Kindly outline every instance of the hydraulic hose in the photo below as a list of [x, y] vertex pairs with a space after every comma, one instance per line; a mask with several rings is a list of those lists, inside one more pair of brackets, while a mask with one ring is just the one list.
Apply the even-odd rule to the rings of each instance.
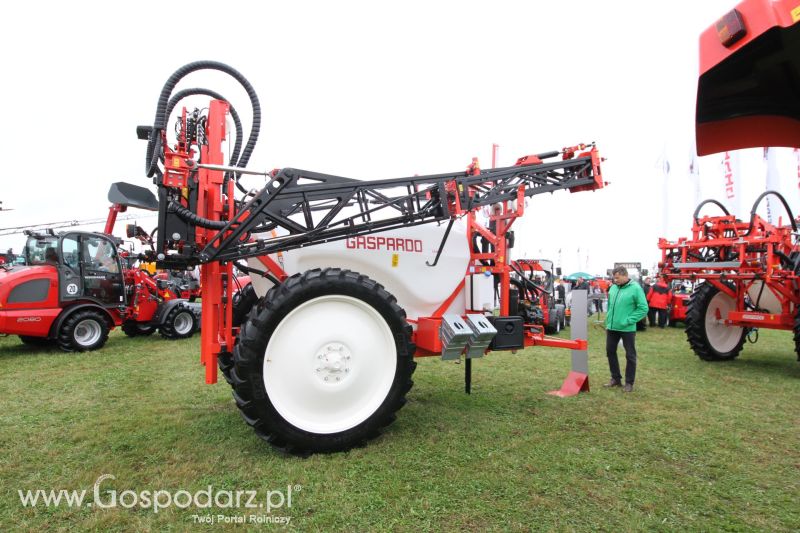
[[154, 158], [160, 138], [160, 132], [165, 129], [168, 116], [167, 110], [172, 92], [179, 81], [190, 73], [200, 70], [217, 70], [227, 74], [237, 80], [247, 93], [250, 99], [253, 115], [250, 134], [237, 166], [245, 167], [254, 149], [260, 129], [261, 115], [260, 105], [255, 90], [247, 79], [240, 72], [225, 64], [214, 61], [197, 61], [183, 66], [174, 72], [166, 82], [159, 97], [152, 131], [150, 133], [146, 154], [146, 173], [149, 178], [158, 173], [157, 158]]
[[[477, 254], [480, 253], [486, 253], [490, 252], [490, 245], [481, 235], [476, 232], [472, 236], [472, 244], [473, 252]], [[494, 261], [486, 259], [481, 259], [480, 261], [483, 265], [488, 266], [494, 266]], [[478, 241], [479, 237], [481, 240], [481, 246], [478, 245]]]
[[[212, 90], [201, 88], [184, 89], [176, 93], [170, 98], [165, 116], [169, 116], [174, 108], [182, 99], [195, 95], [205, 95], [220, 100], [228, 101], [230, 113], [233, 120], [236, 132], [236, 138], [229, 165], [232, 166], [237, 166], [243, 135], [243, 130], [240, 118], [235, 109], [226, 98], [220, 94]], [[163, 158], [163, 154], [159, 154], [159, 158]], [[230, 178], [229, 173], [225, 176]]]
[[[169, 117], [175, 106], [183, 99], [195, 95], [204, 95], [229, 102], [229, 108], [234, 124], [236, 132], [236, 138], [230, 162], [230, 166], [237, 166], [243, 135], [243, 130], [240, 118], [235, 109], [225, 97], [218, 93], [209, 89], [201, 88], [184, 89], [176, 93], [169, 100], [165, 116]], [[151, 168], [157, 168], [158, 161], [163, 162], [163, 153], [161, 149], [161, 139], [159, 135], [155, 140], [154, 147], [151, 156]], [[225, 177], [226, 181], [232, 178], [232, 173], [226, 173]], [[236, 185], [243, 192], [247, 192], [244, 188], [239, 185], [237, 180]], [[148, 144], [148, 154], [149, 152], [150, 144]]]
[[172, 201], [168, 206], [168, 210], [175, 213], [179, 217], [185, 221], [197, 226], [209, 229], [214, 229], [218, 230], [224, 228], [228, 221], [216, 221], [201, 217], [193, 213], [188, 209]]
[[761, 201], [768, 195], [774, 195], [780, 200], [791, 222], [792, 228], [795, 233], [799, 230], [793, 214], [789, 207], [788, 203], [782, 195], [776, 191], [768, 190], [761, 194], [754, 203], [750, 213], [750, 223], [746, 235], [749, 235], [754, 226], [756, 211]]
[[281, 282], [267, 271], [254, 268], [245, 265], [239, 262], [234, 262], [235, 267], [246, 274], [256, 274], [267, 279], [271, 282], [276, 286], [281, 284]]
[[699, 204], [696, 209], [693, 216], [696, 224], [699, 223], [699, 214], [702, 207], [707, 204], [711, 203], [716, 205], [723, 211], [726, 216], [729, 216], [730, 214], [723, 204], [716, 200], [712, 199], [706, 199]]

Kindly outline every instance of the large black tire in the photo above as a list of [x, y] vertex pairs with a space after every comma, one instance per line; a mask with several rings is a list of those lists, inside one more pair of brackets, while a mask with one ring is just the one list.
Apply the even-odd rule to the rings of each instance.
[[156, 326], [148, 326], [138, 323], [134, 321], [125, 321], [121, 326], [123, 333], [129, 337], [144, 336], [148, 336], [153, 334], [156, 330]]
[[252, 308], [259, 300], [252, 283], [248, 283], [247, 285], [233, 295], [232, 302], [233, 307], [232, 316], [232, 325], [237, 328], [246, 321]]
[[733, 326], [727, 326], [713, 323], [714, 318], [710, 314], [716, 314], [717, 309], [726, 310], [735, 309], [735, 301], [710, 283], [702, 283], [692, 294], [687, 305], [685, 328], [688, 342], [695, 353], [700, 359], [707, 361], [725, 361], [735, 359], [741, 352], [746, 336], [745, 328]]
[[183, 304], [179, 304], [170, 310], [159, 329], [160, 334], [166, 339], [173, 340], [188, 338], [192, 336], [198, 329], [198, 321], [191, 308]]
[[23, 344], [34, 347], [43, 347], [50, 346], [53, 342], [53, 340], [47, 337], [40, 337], [20, 335], [19, 337]]
[[[396, 299], [379, 284], [367, 277], [351, 271], [331, 268], [323, 270], [316, 269], [292, 276], [279, 285], [272, 288], [252, 309], [240, 332], [233, 356], [221, 355], [219, 365], [233, 389], [233, 396], [245, 422], [251, 426], [259, 437], [285, 452], [301, 455], [320, 452], [334, 452], [348, 450], [378, 436], [382, 430], [395, 420], [395, 414], [406, 402], [405, 396], [413, 384], [412, 377], [416, 364], [413, 359], [415, 347], [411, 340], [411, 328], [406, 321], [405, 311], [396, 303]], [[293, 423], [281, 414], [273, 401], [286, 397], [286, 390], [276, 391], [277, 385], [272, 385], [273, 399], [267, 389], [267, 380], [281, 380], [285, 377], [280, 372], [264, 377], [265, 354], [287, 337], [275, 330], [285, 322], [289, 328], [293, 323], [288, 315], [297, 309], [299, 315], [318, 304], [324, 307], [326, 301], [338, 298], [353, 302], [353, 307], [371, 308], [372, 317], [384, 332], [390, 331], [390, 336], [383, 336], [396, 353], [364, 357], [368, 364], [379, 361], [388, 392], [382, 389], [368, 400], [362, 397], [355, 399], [356, 403], [372, 402], [377, 407], [360, 414], [351, 428], [345, 425], [351, 421], [330, 420], [334, 426], [341, 423], [342, 429], [321, 431], [300, 427], [302, 423]], [[304, 348], [289, 355], [285, 350], [278, 353], [279, 361], [268, 360], [273, 369], [286, 369], [287, 365], [304, 366], [307, 359], [314, 360], [317, 348], [308, 354]], [[339, 315], [314, 317], [307, 325], [307, 331], [312, 332], [325, 325], [338, 343], [345, 336], [340, 334], [343, 318]], [[312, 387], [308, 389], [300, 387], [296, 391], [298, 401], [315, 386], [317, 377], [302, 375]], [[358, 368], [354, 366], [354, 371], [341, 379], [358, 379]], [[325, 392], [336, 402], [344, 392]]]
[[795, 319], [793, 332], [794, 334], [795, 350], [797, 354], [797, 359], [800, 363], [800, 307], [798, 307]]
[[65, 351], [90, 351], [99, 349], [108, 341], [109, 327], [107, 316], [99, 310], [93, 309], [82, 309], [74, 312], [64, 320], [58, 333], [57, 341], [60, 348]]
[[557, 334], [561, 331], [562, 325], [561, 319], [558, 310], [555, 308], [549, 308], [549, 323], [544, 326], [545, 333], [550, 334]]

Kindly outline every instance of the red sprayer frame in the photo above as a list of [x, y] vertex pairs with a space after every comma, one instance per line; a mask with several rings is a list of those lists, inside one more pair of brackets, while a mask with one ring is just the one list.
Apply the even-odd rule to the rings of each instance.
[[[226, 137], [225, 120], [230, 106], [224, 101], [212, 100], [209, 107], [206, 129], [206, 142], [202, 144], [200, 158], [205, 163], [197, 168], [193, 163], [193, 151], [184, 131], [179, 132], [177, 144], [171, 150], [166, 140], [166, 131], [161, 133], [165, 153], [162, 183], [166, 186], [183, 191], [180, 203], [185, 207], [189, 205], [189, 179], [197, 180], [196, 216], [209, 222], [228, 221], [227, 230], [211, 229], [212, 225], [196, 226], [195, 245], [200, 250], [233, 234], [235, 226], [247, 220], [249, 212], [235, 213], [233, 180], [226, 180], [222, 169], [208, 167], [223, 164], [222, 144]], [[471, 253], [467, 275], [486, 272], [498, 277], [500, 289], [500, 316], [508, 316], [511, 269], [508, 256], [507, 234], [516, 219], [524, 214], [526, 195], [525, 186], [519, 186], [514, 200], [506, 200], [493, 205], [497, 212], [490, 214], [490, 230], [476, 221], [476, 211], [481, 208], [479, 203], [468, 208], [461, 203], [468, 197], [471, 201], [479, 186], [492, 186], [493, 182], [487, 177], [486, 181], [467, 186], [468, 196], [462, 196], [464, 186], [453, 180], [443, 184], [453, 200], [448, 206], [451, 218], [467, 217], [469, 246], [474, 234], [478, 234], [493, 247], [489, 253]], [[205, 368], [206, 383], [217, 382], [217, 356], [232, 350], [236, 333], [232, 324], [232, 261], [206, 261], [201, 268], [201, 282], [203, 290], [201, 361]], [[440, 346], [438, 336], [442, 316], [464, 287], [463, 279], [455, 291], [431, 317], [418, 317], [414, 341], [418, 344], [417, 356], [439, 355]], [[579, 158], [590, 157], [593, 179], [589, 184], [584, 180], [568, 188], [572, 192], [602, 188], [605, 184], [602, 180], [600, 169], [601, 158], [594, 146], [579, 145], [540, 156], [551, 157], [561, 154], [563, 160], [573, 159], [580, 150]], [[544, 336], [541, 326], [525, 325], [524, 346], [546, 346], [579, 350], [586, 350], [587, 340], [568, 340]], [[288, 275], [265, 253], [259, 257], [267, 272], [282, 281]], [[529, 168], [543, 163], [540, 157], [531, 155], [520, 158], [514, 167]], [[467, 171], [466, 176], [481, 176], [476, 158]], [[187, 114], [184, 109], [182, 117], [183, 125], [187, 124]], [[186, 245], [179, 242], [173, 245], [179, 251]]]
[[[800, 304], [800, 293], [796, 290], [800, 279], [796, 273], [793, 264], [800, 249], [793, 241], [793, 226], [782, 226], [780, 219], [776, 227], [754, 213], [749, 223], [737, 220], [734, 215], [705, 216], [694, 221], [691, 238], [681, 238], [674, 243], [661, 238], [658, 243], [663, 255], [658, 269], [668, 280], [705, 280], [735, 300], [737, 308], [725, 317], [716, 317], [729, 325], [735, 326], [790, 330], [794, 327], [796, 310]], [[745, 298], [756, 283], [763, 283], [763, 290], [759, 284], [757, 294], [767, 290], [780, 302], [781, 313], [765, 312], [759, 309], [758, 298]]]

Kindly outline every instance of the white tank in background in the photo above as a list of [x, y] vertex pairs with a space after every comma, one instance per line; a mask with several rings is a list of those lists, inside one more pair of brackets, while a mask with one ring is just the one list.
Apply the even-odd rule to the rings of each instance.
[[[282, 253], [280, 257], [270, 255], [290, 275], [311, 269], [332, 267], [352, 270], [365, 275], [378, 282], [397, 298], [399, 304], [411, 319], [432, 315], [457, 289], [465, 276], [470, 256], [465, 220], [457, 220], [453, 225], [443, 251], [436, 266], [428, 266], [426, 262], [433, 263], [445, 232], [448, 223], [414, 226], [297, 249]], [[446, 311], [451, 313], [464, 314], [466, 302], [463, 288]], [[263, 296], [272, 285], [269, 281], [254, 275], [253, 284], [258, 295]], [[248, 260], [251, 267], [263, 269], [262, 265], [256, 257]]]

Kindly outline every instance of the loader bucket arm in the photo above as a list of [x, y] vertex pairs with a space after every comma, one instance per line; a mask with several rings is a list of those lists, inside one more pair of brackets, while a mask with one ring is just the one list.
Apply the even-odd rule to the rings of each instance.
[[158, 201], [150, 190], [139, 186], [123, 182], [116, 182], [111, 185], [108, 194], [108, 201], [114, 204], [126, 207], [132, 207], [152, 211], [157, 211], [159, 207]]
[[116, 182], [111, 185], [108, 194], [108, 199], [112, 204], [109, 209], [104, 229], [104, 233], [108, 235], [112, 235], [114, 230], [118, 213], [127, 211], [128, 206], [151, 211], [157, 211], [159, 207], [158, 201], [150, 190], [139, 186], [123, 182]]
[[800, 147], [800, 4], [795, 0], [745, 0], [702, 33], [700, 40], [700, 76], [698, 81], [696, 115], [696, 138], [698, 155], [703, 155], [743, 148], [774, 146]]

